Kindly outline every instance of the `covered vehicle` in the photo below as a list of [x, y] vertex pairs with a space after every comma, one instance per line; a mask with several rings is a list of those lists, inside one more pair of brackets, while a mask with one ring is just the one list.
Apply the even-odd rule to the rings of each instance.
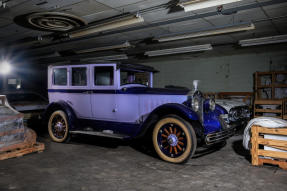
[[[227, 109], [215, 103], [214, 99], [204, 99], [201, 92], [195, 87], [193, 91], [176, 89], [158, 88], [153, 88], [153, 74], [157, 71], [152, 67], [134, 64], [112, 63], [101, 63], [83, 64], [57, 65], [48, 66], [48, 79], [49, 105], [45, 113], [50, 137], [57, 142], [64, 142], [68, 140], [70, 134], [87, 134], [120, 138], [137, 138], [148, 135], [151, 139], [155, 150], [159, 157], [166, 161], [174, 163], [181, 163], [185, 162], [192, 157], [198, 145], [211, 145], [222, 142], [234, 134], [236, 123]], [[244, 116], [249, 115], [245, 112]], [[247, 111], [239, 109], [243, 112]]]
[[39, 123], [40, 118], [41, 120], [42, 115], [49, 103], [48, 99], [41, 95], [35, 92], [29, 91], [6, 91], [8, 92], [3, 92], [11, 106], [12, 107], [16, 110], [24, 114], [24, 118], [25, 122], [29, 121], [35, 123], [33, 122]]
[[[23, 123], [23, 114], [20, 113], [12, 108], [9, 104], [5, 96], [6, 95], [0, 95], [0, 154], [2, 154], [1, 159], [11, 158], [9, 157], [13, 156], [13, 151], [29, 147], [32, 151], [31, 147], [36, 143], [36, 133], [32, 130], [28, 128], [25, 127]], [[3, 153], [7, 152], [8, 150], [10, 153], [9, 155], [5, 155]], [[25, 152], [28, 153], [30, 152], [22, 151], [23, 154]], [[18, 153], [18, 157], [22, 155]]]

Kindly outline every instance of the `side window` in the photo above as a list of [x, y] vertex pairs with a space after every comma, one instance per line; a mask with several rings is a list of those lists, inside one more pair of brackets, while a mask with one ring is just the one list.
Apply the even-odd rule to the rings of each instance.
[[113, 66], [102, 66], [104, 67], [97, 66], [99, 67], [94, 67], [94, 82], [96, 86], [110, 86], [114, 84], [114, 73]]
[[72, 68], [72, 86], [86, 86], [87, 84], [87, 68], [85, 67], [74, 67], [76, 68]]
[[67, 85], [67, 68], [54, 68], [53, 71], [53, 85], [56, 85], [63, 86]]

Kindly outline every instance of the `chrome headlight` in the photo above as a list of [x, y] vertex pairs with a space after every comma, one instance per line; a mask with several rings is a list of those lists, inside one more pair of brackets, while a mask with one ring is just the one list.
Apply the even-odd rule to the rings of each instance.
[[198, 112], [200, 107], [200, 102], [198, 98], [193, 98], [192, 101], [192, 109], [196, 112]]
[[215, 100], [214, 99], [210, 99], [209, 102], [209, 109], [212, 111], [214, 111], [216, 106]]
[[229, 115], [229, 120], [232, 121], [236, 121], [240, 119], [247, 118], [251, 117], [250, 116], [250, 111], [248, 107], [249, 106], [245, 106], [241, 107], [237, 107], [233, 108], [229, 111], [228, 117]]

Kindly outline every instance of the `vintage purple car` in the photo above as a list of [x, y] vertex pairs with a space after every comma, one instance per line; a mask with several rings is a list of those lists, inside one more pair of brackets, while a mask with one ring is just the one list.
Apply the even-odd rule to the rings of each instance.
[[215, 103], [214, 99], [204, 99], [200, 91], [196, 89], [192, 91], [177, 89], [169, 89], [153, 88], [153, 73], [157, 72], [154, 68], [147, 66], [134, 64], [114, 63], [98, 63], [96, 64], [81, 64], [59, 65], [48, 66], [48, 79], [49, 105], [46, 112], [49, 134], [53, 141], [60, 142], [64, 142], [68, 140], [70, 134], [86, 134], [102, 136], [125, 139], [138, 138], [144, 136], [149, 136], [156, 152], [160, 158], [166, 161], [174, 163], [182, 163], [187, 161], [194, 153], [198, 145], [211, 145], [223, 142], [228, 138], [234, 134], [235, 127], [249, 118], [249, 110], [244, 106], [238, 105], [234, 108], [227, 109]]

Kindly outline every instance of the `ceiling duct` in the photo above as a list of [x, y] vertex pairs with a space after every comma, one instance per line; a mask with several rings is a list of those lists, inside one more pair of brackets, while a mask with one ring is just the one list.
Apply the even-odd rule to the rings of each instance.
[[218, 6], [222, 5], [237, 2], [242, 0], [191, 0], [193, 1], [180, 2], [178, 5], [182, 7], [183, 7], [185, 12], [193, 11], [197, 10], [211, 7]]
[[287, 35], [277, 35], [279, 36], [274, 36], [258, 38], [242, 40], [239, 41], [240, 46], [244, 47], [253, 46], [262, 45], [271, 44], [282, 43], [287, 42]]
[[14, 22], [19, 25], [24, 27], [29, 28], [36, 30], [46, 31], [53, 32], [62, 32], [76, 29], [87, 24], [83, 19], [77, 16], [70, 14], [59, 12], [36, 12], [18, 16], [14, 18]]
[[197, 52], [211, 50], [213, 49], [211, 45], [212, 44], [205, 44], [203, 45], [199, 45], [183, 47], [167, 49], [157, 50], [144, 52], [146, 53], [144, 54], [150, 57], [159, 56], [168, 55], [184, 53], [195, 52]]
[[179, 33], [171, 35], [165, 36], [164, 36], [154, 39], [157, 40], [160, 42], [163, 42], [179, 40], [193, 38], [203, 37], [208, 36], [219, 35], [229, 33], [239, 32], [251, 30], [255, 29], [255, 25], [252, 23], [241, 23], [237, 24], [227, 25], [223, 27], [218, 27], [210, 28], [209, 30], [205, 30], [197, 31], [186, 33]]
[[101, 24], [85, 29], [69, 33], [69, 37], [72, 38], [78, 38], [84, 36], [90, 35], [92, 34], [101, 32], [118, 28], [135, 24], [139, 23], [144, 22], [144, 18], [139, 15], [132, 15], [134, 16], [123, 17], [125, 18], [118, 19], [108, 22]]

